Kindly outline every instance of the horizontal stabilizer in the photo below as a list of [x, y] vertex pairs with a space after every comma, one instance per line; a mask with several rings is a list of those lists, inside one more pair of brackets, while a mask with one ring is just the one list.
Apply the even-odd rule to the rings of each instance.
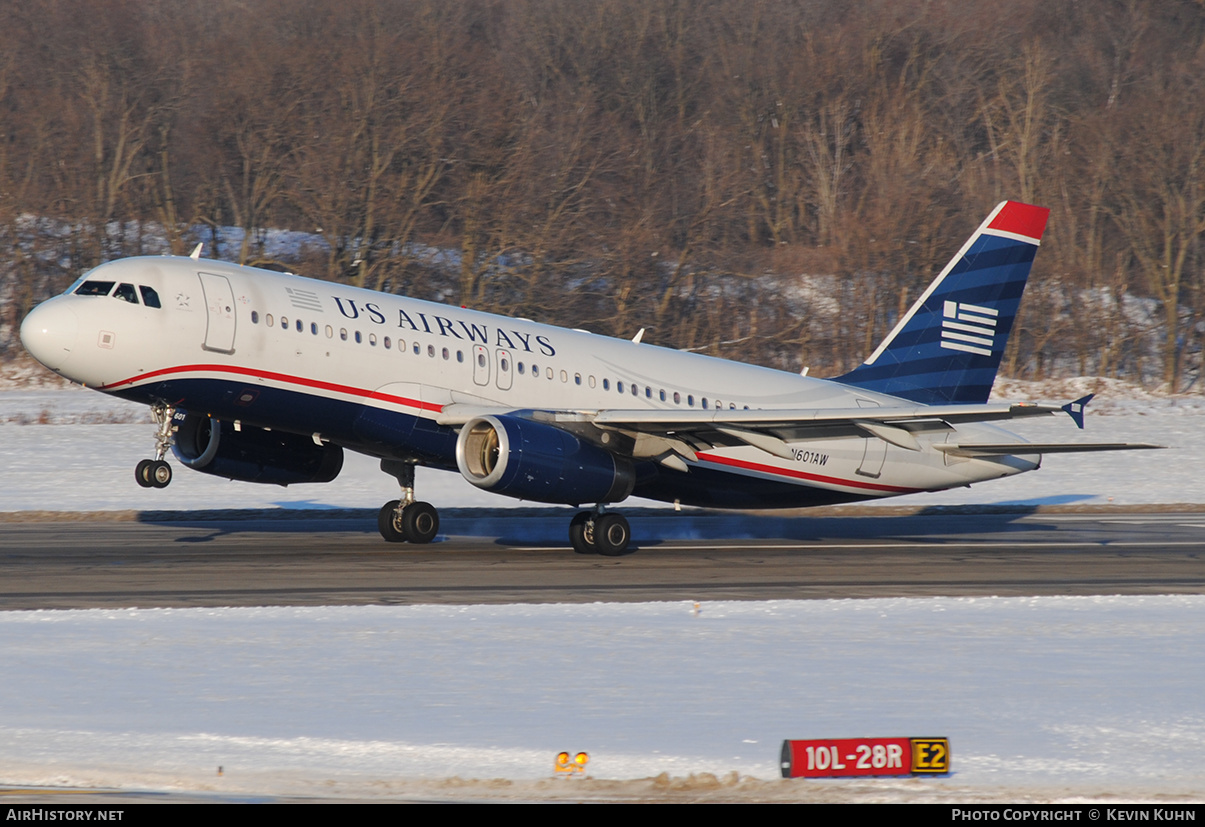
[[1091, 452], [1104, 451], [1162, 449], [1167, 446], [1143, 443], [998, 443], [996, 444], [938, 444], [932, 445], [936, 450], [957, 456], [971, 457]]

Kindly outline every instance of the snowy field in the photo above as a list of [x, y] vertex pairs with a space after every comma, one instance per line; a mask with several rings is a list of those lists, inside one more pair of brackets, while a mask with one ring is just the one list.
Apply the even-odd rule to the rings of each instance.
[[[0, 613], [0, 710], [0, 782], [367, 797], [412, 795], [481, 798], [653, 796], [662, 773], [708, 797], [741, 800], [1205, 800], [1205, 596], [839, 600], [640, 604], [352, 607], [22, 612]], [[776, 763], [782, 738], [943, 735], [951, 739], [952, 775], [922, 780], [781, 781]], [[548, 781], [559, 750], [588, 751], [593, 779], [626, 782], [609, 786]]]
[[[527, 799], [834, 800], [838, 801], [1205, 800], [1205, 596], [1149, 596], [733, 602], [568, 605], [442, 606], [0, 612], [0, 784], [44, 784], [311, 796]], [[77, 389], [0, 390], [0, 511], [250, 508], [376, 508], [396, 487], [371, 461], [353, 457], [333, 485], [279, 488], [222, 481], [178, 467], [173, 485], [162, 491], [137, 488], [131, 469], [151, 449], [153, 428], [143, 409]], [[1199, 398], [1132, 398], [1094, 403], [1084, 433], [1060, 416], [1010, 428], [1036, 441], [1141, 441], [1172, 445], [1173, 451], [1049, 457], [1040, 471], [968, 489], [884, 501], [893, 504], [1205, 503], [1198, 465], [1205, 454], [1205, 406]], [[785, 782], [778, 779], [777, 754], [783, 737], [948, 736], [955, 770], [947, 779]], [[420, 495], [442, 507], [527, 505], [479, 492], [452, 474], [419, 472]], [[550, 779], [553, 757], [561, 749], [590, 752], [590, 781]], [[1009, 398], [1066, 401], [1081, 390], [1073, 382], [1055, 395], [1010, 387]]]

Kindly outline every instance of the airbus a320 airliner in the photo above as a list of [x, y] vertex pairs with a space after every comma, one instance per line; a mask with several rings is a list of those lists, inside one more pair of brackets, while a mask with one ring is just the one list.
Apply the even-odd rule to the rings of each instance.
[[158, 423], [154, 458], [139, 462], [134, 478], [146, 488], [170, 483], [169, 449], [188, 468], [236, 480], [284, 485], [333, 480], [342, 468], [344, 449], [372, 455], [401, 486], [401, 496], [381, 507], [377, 526], [386, 541], [428, 543], [439, 534], [438, 511], [413, 495], [416, 464], [458, 472], [481, 489], [520, 499], [593, 508], [576, 514], [568, 528], [576, 552], [623, 555], [629, 549], [630, 524], [608, 506], [634, 496], [693, 505], [730, 508], [801, 507], [946, 489], [1037, 469], [1044, 453], [1154, 447], [1135, 444], [1033, 444], [987, 423], [1066, 411], [1082, 429], [1085, 398], [1060, 406], [986, 403], [1050, 210], [1013, 201], [998, 205], [869, 358], [854, 370], [828, 381], [739, 363], [603, 336], [200, 258], [200, 247], [189, 257], [139, 257], [104, 263], [28, 314], [21, 327], [22, 343], [41, 363], [72, 381], [150, 406]]

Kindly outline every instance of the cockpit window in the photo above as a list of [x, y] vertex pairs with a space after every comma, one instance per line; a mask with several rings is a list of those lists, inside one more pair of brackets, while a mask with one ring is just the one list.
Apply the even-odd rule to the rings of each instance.
[[81, 295], [106, 296], [113, 290], [115, 282], [109, 281], [99, 281], [89, 280], [80, 285], [76, 290], [74, 294]]
[[135, 287], [131, 284], [122, 283], [117, 288], [113, 295], [116, 298], [135, 304], [139, 304]]
[[161, 308], [160, 300], [156, 291], [152, 287], [141, 285], [139, 287], [144, 304], [150, 308]]

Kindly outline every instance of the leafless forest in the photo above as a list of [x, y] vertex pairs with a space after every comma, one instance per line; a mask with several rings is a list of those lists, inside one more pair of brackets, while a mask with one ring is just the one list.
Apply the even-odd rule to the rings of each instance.
[[[0, 5], [0, 354], [17, 352], [16, 326], [29, 307], [102, 260], [216, 242], [219, 257], [625, 336], [648, 327], [647, 341], [825, 375], [860, 361], [997, 200], [1014, 198], [1052, 207], [1052, 216], [1004, 370], [1017, 378], [1093, 373], [1200, 393], [1205, 314], [1205, 6], [1198, 0], [338, 0], [41, 0]], [[283, 255], [264, 245], [270, 229], [308, 233], [310, 241]]]

